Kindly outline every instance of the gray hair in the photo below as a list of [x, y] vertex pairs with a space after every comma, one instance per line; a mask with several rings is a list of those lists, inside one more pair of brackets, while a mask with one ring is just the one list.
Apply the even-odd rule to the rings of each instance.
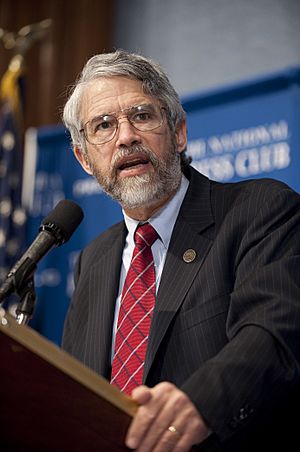
[[82, 125], [80, 113], [82, 99], [83, 87], [88, 83], [102, 77], [124, 76], [141, 81], [144, 93], [152, 96], [158, 99], [167, 112], [168, 123], [171, 130], [174, 131], [178, 125], [185, 117], [185, 113], [179, 99], [179, 97], [160, 65], [152, 60], [137, 54], [130, 53], [123, 50], [118, 50], [112, 53], [109, 53], [96, 55], [89, 59], [82, 71], [64, 108], [63, 115], [63, 121], [66, 127], [69, 129], [74, 147], [77, 146], [84, 152], [86, 151], [86, 145], [81, 133]]

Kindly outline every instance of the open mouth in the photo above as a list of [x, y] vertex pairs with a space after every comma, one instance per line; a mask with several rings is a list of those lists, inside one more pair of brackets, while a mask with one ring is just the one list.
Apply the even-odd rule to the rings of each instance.
[[118, 170], [121, 171], [134, 168], [141, 165], [146, 165], [150, 162], [149, 158], [148, 158], [144, 156], [141, 156], [137, 157], [129, 157], [122, 159], [119, 163], [117, 167]]

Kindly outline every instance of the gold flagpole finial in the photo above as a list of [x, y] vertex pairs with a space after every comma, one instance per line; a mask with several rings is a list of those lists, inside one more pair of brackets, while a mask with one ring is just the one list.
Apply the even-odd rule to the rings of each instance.
[[3, 76], [0, 83], [0, 99], [9, 102], [13, 111], [16, 113], [21, 109], [21, 98], [17, 81], [24, 73], [24, 56], [25, 54], [35, 42], [43, 38], [48, 30], [52, 23], [52, 19], [46, 19], [42, 21], [22, 27], [17, 33], [11, 32], [0, 28], [0, 39], [3, 43], [5, 49], [13, 51], [13, 56], [10, 62], [7, 70]]
[[9, 50], [13, 50], [14, 55], [24, 55], [33, 44], [37, 41], [43, 38], [50, 27], [53, 21], [49, 18], [42, 21], [32, 24], [27, 25], [21, 28], [18, 32], [14, 33], [0, 28], [0, 38], [2, 41], [5, 49]]

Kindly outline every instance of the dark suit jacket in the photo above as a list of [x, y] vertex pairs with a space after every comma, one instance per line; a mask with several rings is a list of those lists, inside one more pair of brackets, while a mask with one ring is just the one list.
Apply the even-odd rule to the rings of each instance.
[[[150, 386], [165, 380], [172, 382], [188, 394], [214, 432], [210, 440], [222, 445], [222, 450], [234, 451], [259, 450], [275, 450], [292, 451], [300, 450], [300, 436], [296, 446], [289, 441], [292, 418], [292, 407], [299, 378], [300, 346], [300, 196], [284, 184], [271, 180], [249, 181], [233, 184], [222, 184], [210, 181], [190, 167], [187, 173], [190, 184], [174, 228], [160, 284], [150, 333], [144, 372], [144, 383]], [[117, 295], [122, 254], [126, 233], [125, 223], [121, 222], [111, 228], [91, 243], [80, 255], [75, 276], [76, 288], [65, 325], [63, 347], [88, 366], [108, 378], [110, 374], [111, 346], [115, 299]], [[196, 259], [191, 262], [184, 262], [183, 253], [192, 248], [196, 253]], [[290, 429], [282, 435], [283, 419]], [[283, 439], [284, 449], [279, 448], [279, 436]], [[281, 429], [272, 430], [278, 421]], [[263, 446], [265, 438], [269, 447]]]

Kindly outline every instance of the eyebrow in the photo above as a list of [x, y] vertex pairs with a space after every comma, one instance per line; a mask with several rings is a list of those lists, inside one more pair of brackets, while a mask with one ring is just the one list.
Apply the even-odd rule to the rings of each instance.
[[106, 116], [116, 116], [116, 113], [120, 113], [132, 110], [139, 107], [148, 107], [154, 105], [151, 103], [140, 103], [117, 111], [111, 112], [106, 112], [98, 115], [85, 122], [84, 125], [88, 123], [89, 122], [93, 122], [97, 120]]

